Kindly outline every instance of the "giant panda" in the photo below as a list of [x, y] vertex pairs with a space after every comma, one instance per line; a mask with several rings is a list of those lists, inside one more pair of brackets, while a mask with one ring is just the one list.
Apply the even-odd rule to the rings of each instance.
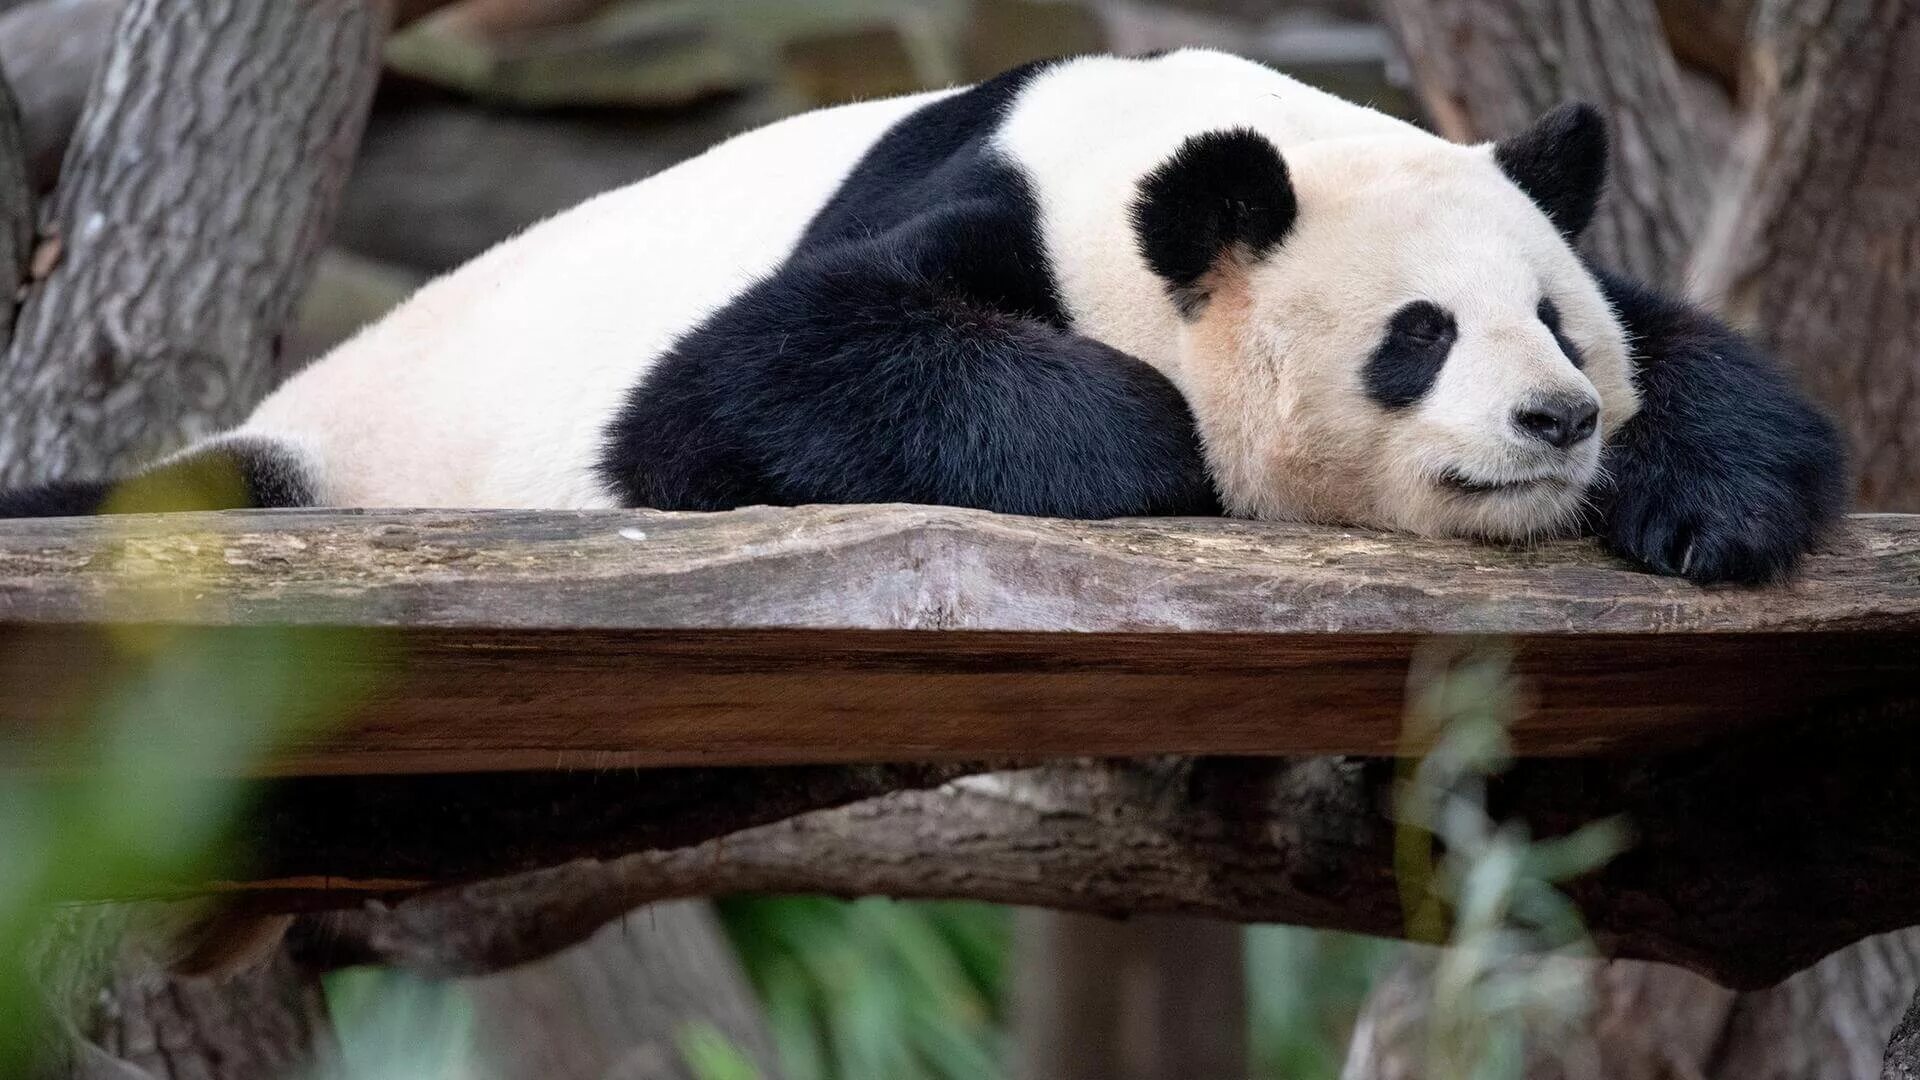
[[396, 311], [292, 378], [239, 426], [122, 483], [68, 482], [0, 498], [0, 514], [60, 514], [155, 505], [138, 494], [200, 488], [205, 505], [726, 509], [747, 504], [909, 501], [1068, 517], [1226, 513], [1505, 541], [1586, 530], [1641, 567], [1702, 582], [1771, 580], [1786, 574], [1840, 511], [1845, 470], [1834, 430], [1750, 344], [1705, 313], [1587, 264], [1572, 245], [1596, 211], [1608, 152], [1603, 120], [1591, 107], [1566, 106], [1497, 144], [1460, 146], [1231, 54], [1186, 50], [1145, 58], [1094, 56], [1029, 64], [974, 86], [822, 109], [740, 135], [679, 166], [547, 220], [424, 288]]

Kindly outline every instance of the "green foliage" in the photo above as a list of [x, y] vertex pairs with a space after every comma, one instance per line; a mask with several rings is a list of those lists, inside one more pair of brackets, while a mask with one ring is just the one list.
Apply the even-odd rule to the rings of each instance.
[[34, 771], [6, 772], [6, 762], [22, 760], [23, 749], [0, 741], [0, 847], [7, 869], [0, 877], [0, 1076], [23, 1070], [33, 1031], [45, 1029], [36, 987], [24, 961], [33, 938], [62, 901], [160, 893], [173, 883], [205, 876], [232, 865], [229, 834], [245, 803], [247, 788], [238, 780], [254, 757], [276, 742], [341, 714], [369, 689], [364, 662], [380, 645], [364, 635], [311, 630], [261, 629], [238, 633], [144, 624], [115, 629], [99, 645], [113, 661], [101, 678], [77, 691], [71, 710], [73, 735], [57, 759], [74, 767], [52, 780]]
[[[315, 1080], [462, 1080], [485, 1075], [474, 1056], [475, 1013], [465, 990], [458, 983], [425, 979], [394, 970], [368, 967], [335, 972], [325, 977], [325, 993], [341, 1050], [339, 1071]], [[701, 1080], [735, 1080], [727, 1074], [701, 1074]]]
[[1335, 1080], [1339, 1075], [1352, 1024], [1370, 989], [1402, 948], [1397, 942], [1288, 926], [1257, 926], [1248, 928], [1246, 954], [1251, 1053], [1255, 1075], [1270, 1080]]
[[708, 1022], [686, 1023], [677, 1034], [677, 1046], [683, 1062], [697, 1080], [761, 1080], [760, 1072], [747, 1055], [730, 1041], [724, 1033]]
[[847, 902], [815, 897], [730, 899], [719, 903], [722, 919], [766, 1007], [782, 1060], [792, 1080], [972, 1080], [999, 1075], [1005, 1040], [1000, 1014], [1010, 928], [1009, 912], [991, 905], [963, 903], [911, 903], [874, 899]]
[[1505, 650], [1483, 646], [1461, 658], [1435, 651], [1418, 658], [1410, 681], [1411, 697], [1406, 736], [1415, 757], [1405, 758], [1395, 796], [1397, 869], [1414, 937], [1447, 941], [1435, 964], [1427, 1026], [1428, 1074], [1436, 1080], [1521, 1080], [1525, 1067], [1523, 1034], [1551, 1035], [1579, 1024], [1589, 1006], [1587, 965], [1567, 962], [1595, 955], [1582, 918], [1555, 885], [1599, 867], [1628, 845], [1624, 823], [1614, 820], [1593, 823], [1559, 838], [1535, 839], [1523, 822], [1496, 822], [1486, 813], [1488, 780], [1508, 768], [1513, 757], [1507, 729], [1523, 695]]

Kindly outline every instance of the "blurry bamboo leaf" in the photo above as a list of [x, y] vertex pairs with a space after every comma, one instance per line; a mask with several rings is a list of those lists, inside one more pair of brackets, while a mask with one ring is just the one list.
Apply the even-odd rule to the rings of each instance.
[[990, 905], [963, 903], [909, 903], [881, 900], [844, 901], [800, 898], [734, 898], [720, 903], [721, 916], [766, 1007], [785, 1070], [796, 1080], [963, 1080], [998, 1075], [1005, 1039], [1000, 1011], [1010, 927], [1008, 912]]
[[707, 1022], [685, 1024], [676, 1041], [683, 1062], [696, 1080], [760, 1080], [761, 1074], [744, 1052], [734, 1045], [719, 1029]]
[[[474, 1058], [474, 1008], [466, 993], [456, 982], [424, 979], [389, 969], [357, 968], [329, 974], [324, 987], [340, 1048], [341, 1074], [322, 1076], [315, 1080], [466, 1080], [483, 1074]], [[724, 1074], [700, 1074], [702, 1080], [734, 1080]]]
[[1410, 678], [1409, 712], [1395, 797], [1396, 860], [1410, 931], [1421, 940], [1447, 940], [1435, 966], [1427, 1033], [1428, 1075], [1437, 1080], [1520, 1080], [1525, 1061], [1524, 1033], [1564, 1031], [1581, 1021], [1590, 1005], [1584, 966], [1573, 961], [1594, 955], [1584, 922], [1556, 884], [1593, 870], [1627, 847], [1627, 832], [1620, 821], [1595, 822], [1565, 836], [1537, 841], [1522, 822], [1495, 822], [1486, 811], [1488, 783], [1513, 760], [1507, 731], [1524, 698], [1505, 649], [1482, 644], [1460, 657], [1436, 649], [1417, 656]]
[[[156, 618], [134, 630], [106, 635], [107, 651], [117, 659], [89, 695], [75, 702], [71, 744], [59, 759], [73, 764], [51, 778], [26, 768], [0, 776], [0, 852], [7, 870], [0, 878], [0, 1077], [23, 1069], [34, 1024], [14, 1022], [37, 1011], [37, 991], [24, 962], [30, 942], [59, 904], [73, 900], [160, 894], [184, 881], [231, 869], [243, 856], [229, 849], [232, 833], [246, 802], [244, 776], [253, 760], [276, 743], [340, 718], [370, 691], [385, 645], [379, 638], [353, 632], [283, 627], [224, 633]], [[0, 762], [22, 756], [0, 743]], [[171, 599], [159, 611], [178, 613]]]
[[1247, 932], [1247, 965], [1251, 1051], [1257, 1076], [1274, 1080], [1337, 1080], [1353, 1024], [1370, 989], [1401, 949], [1397, 942], [1288, 926], [1254, 926]]

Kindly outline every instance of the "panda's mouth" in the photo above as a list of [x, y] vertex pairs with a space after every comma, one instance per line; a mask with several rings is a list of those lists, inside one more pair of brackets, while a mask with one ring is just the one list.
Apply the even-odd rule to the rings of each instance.
[[1511, 479], [1491, 480], [1472, 477], [1456, 469], [1448, 469], [1437, 478], [1440, 486], [1456, 493], [1471, 496], [1483, 496], [1502, 493], [1521, 493], [1564, 488], [1569, 483], [1565, 478], [1555, 474], [1549, 474]]

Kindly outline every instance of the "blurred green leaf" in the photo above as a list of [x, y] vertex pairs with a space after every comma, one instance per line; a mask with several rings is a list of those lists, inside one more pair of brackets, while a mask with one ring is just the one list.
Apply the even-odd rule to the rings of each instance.
[[362, 967], [330, 973], [323, 982], [340, 1049], [340, 1072], [322, 1075], [315, 1080], [470, 1080], [483, 1074], [474, 1058], [475, 1015], [470, 999], [457, 982], [430, 980], [389, 969]]
[[795, 1080], [967, 1080], [998, 1075], [1005, 1042], [1000, 1007], [1010, 929], [1009, 913], [991, 905], [960, 903], [911, 903], [874, 899], [848, 902], [814, 897], [736, 898], [720, 902], [721, 916], [764, 1003], [786, 1069]]
[[707, 1022], [694, 1022], [683, 1025], [675, 1040], [682, 1059], [697, 1080], [760, 1080], [760, 1072], [750, 1059], [716, 1027]]

